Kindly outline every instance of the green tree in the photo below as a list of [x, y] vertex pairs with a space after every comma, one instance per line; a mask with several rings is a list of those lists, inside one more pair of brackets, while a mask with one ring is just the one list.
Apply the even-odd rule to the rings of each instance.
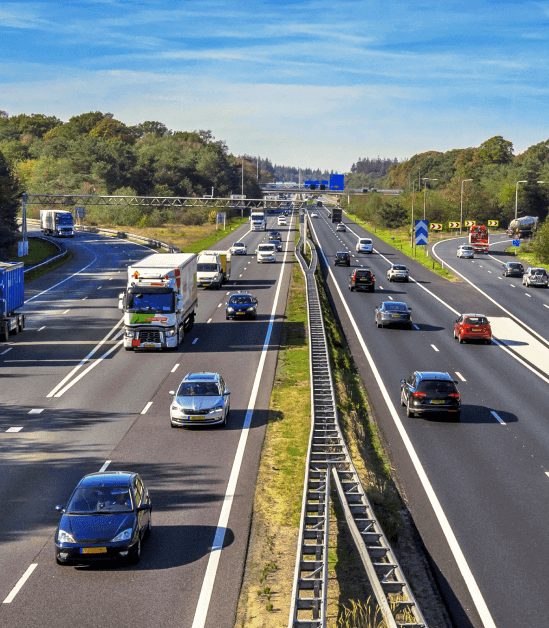
[[542, 224], [538, 230], [532, 246], [534, 253], [542, 263], [549, 263], [549, 219], [546, 219]]
[[33, 114], [29, 115], [25, 114], [20, 114], [9, 118], [9, 122], [15, 127], [20, 135], [30, 134], [31, 135], [38, 138], [42, 138], [47, 132], [58, 126], [62, 121], [54, 116], [47, 116], [44, 114]]
[[494, 136], [481, 144], [478, 151], [482, 160], [487, 163], [504, 164], [512, 162], [514, 158], [513, 153], [513, 145], [511, 141], [506, 140], [501, 136]]
[[0, 259], [7, 259], [11, 248], [15, 242], [15, 234], [17, 226], [16, 217], [19, 207], [19, 197], [20, 193], [18, 185], [2, 153], [0, 151]]

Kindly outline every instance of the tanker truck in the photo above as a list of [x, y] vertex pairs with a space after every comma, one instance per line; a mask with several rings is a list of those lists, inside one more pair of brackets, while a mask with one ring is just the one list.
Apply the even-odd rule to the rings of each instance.
[[155, 253], [128, 267], [128, 282], [126, 291], [119, 295], [119, 307], [124, 313], [124, 346], [126, 351], [145, 349], [167, 349], [176, 350], [184, 337], [193, 327], [197, 302], [197, 258], [196, 254], [167, 254]]
[[539, 218], [537, 217], [527, 216], [512, 220], [508, 226], [507, 233], [510, 238], [519, 238], [531, 237], [537, 229]]

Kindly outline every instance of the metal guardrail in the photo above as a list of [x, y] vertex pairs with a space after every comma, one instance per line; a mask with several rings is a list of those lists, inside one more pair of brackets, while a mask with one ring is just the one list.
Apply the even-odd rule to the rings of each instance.
[[[426, 628], [426, 623], [395, 556], [369, 502], [344, 440], [338, 421], [337, 405], [330, 366], [327, 341], [315, 273], [317, 261], [315, 244], [306, 237], [306, 215], [300, 223], [301, 235], [295, 250], [306, 279], [309, 332], [312, 426], [307, 457], [300, 528], [289, 621], [288, 627], [321, 628], [326, 627], [330, 480], [331, 472], [352, 535], [360, 554], [379, 608], [378, 619], [384, 621], [387, 628]], [[299, 249], [305, 241], [311, 249], [311, 264], [308, 268]]]

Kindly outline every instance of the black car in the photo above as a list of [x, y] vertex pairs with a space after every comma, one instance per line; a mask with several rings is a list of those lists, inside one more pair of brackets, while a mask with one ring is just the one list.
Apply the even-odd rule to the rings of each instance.
[[457, 382], [452, 379], [448, 373], [438, 372], [415, 372], [406, 380], [401, 380], [401, 405], [406, 407], [406, 417], [412, 417], [418, 414], [447, 412], [452, 414], [455, 420], [459, 420], [461, 413], [461, 399], [456, 387]]
[[350, 266], [350, 255], [348, 252], [342, 251], [340, 252], [336, 252], [335, 259], [335, 265], [341, 265]]
[[229, 300], [226, 304], [226, 319], [232, 319], [250, 317], [255, 320], [257, 313], [257, 308], [258, 300], [252, 295], [248, 293], [236, 293], [231, 295]]
[[282, 243], [279, 237], [269, 236], [269, 244], [271, 244], [275, 245], [277, 251], [282, 251]]
[[522, 277], [524, 273], [524, 268], [522, 264], [518, 262], [507, 262], [503, 268], [503, 276], [509, 276]]
[[58, 564], [73, 564], [94, 562], [100, 560], [124, 560], [138, 563], [141, 556], [142, 541], [151, 533], [152, 517], [152, 506], [148, 491], [141, 478], [137, 473], [119, 471], [88, 474], [79, 483], [72, 494], [66, 507], [56, 505], [56, 509], [63, 514], [55, 535], [56, 559]]
[[388, 325], [401, 324], [406, 324], [410, 330], [412, 327], [412, 323], [411, 308], [408, 308], [407, 303], [401, 302], [388, 301], [375, 308], [375, 322], [377, 327], [384, 327]]
[[282, 241], [282, 235], [280, 231], [276, 230], [271, 230], [269, 233], [269, 240], [273, 239], [277, 239], [281, 241]]
[[360, 290], [374, 292], [375, 286], [375, 278], [371, 270], [366, 268], [360, 268], [353, 271], [349, 277], [349, 291]]

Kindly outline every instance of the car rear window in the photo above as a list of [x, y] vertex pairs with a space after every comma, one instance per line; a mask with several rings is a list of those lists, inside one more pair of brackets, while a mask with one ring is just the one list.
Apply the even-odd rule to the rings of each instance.
[[444, 393], [448, 393], [455, 392], [455, 387], [454, 383], [450, 381], [438, 380], [424, 380], [419, 383], [418, 387], [418, 391], [427, 393], [431, 392]]
[[360, 244], [372, 244], [372, 241], [369, 239], [361, 239], [360, 242]]
[[393, 268], [393, 270], [399, 271], [403, 271], [407, 270], [406, 266], [400, 265], [394, 265]]
[[383, 308], [387, 311], [399, 311], [406, 310], [407, 308], [405, 304], [399, 303], [385, 303]]
[[465, 324], [475, 325], [479, 325], [488, 324], [488, 321], [486, 317], [467, 317], [463, 320]]
[[368, 271], [356, 271], [355, 277], [358, 278], [369, 278], [371, 277], [371, 273]]

